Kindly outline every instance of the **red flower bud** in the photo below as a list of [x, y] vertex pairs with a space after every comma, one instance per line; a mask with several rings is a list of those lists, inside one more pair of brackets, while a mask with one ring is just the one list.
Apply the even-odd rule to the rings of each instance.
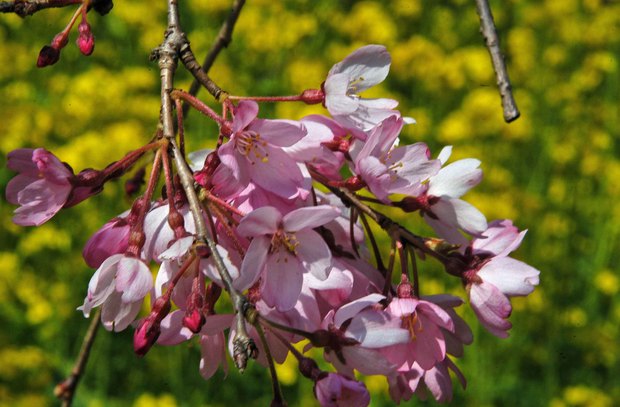
[[90, 26], [87, 22], [83, 20], [79, 25], [78, 28], [79, 35], [76, 41], [76, 43], [80, 51], [83, 55], [87, 56], [91, 55], [94, 50], [95, 41], [94, 36], [91, 31]]
[[60, 54], [59, 50], [49, 45], [45, 45], [41, 50], [38, 57], [37, 62], [37, 67], [41, 68], [46, 66], [55, 64], [59, 60]]
[[182, 322], [183, 326], [184, 326], [194, 333], [199, 333], [206, 320], [203, 314], [196, 307], [191, 310], [187, 310], [183, 318]]
[[160, 321], [159, 321], [151, 315], [144, 319], [134, 333], [134, 352], [139, 356], [144, 356], [156, 341], [160, 334]]
[[302, 92], [301, 97], [301, 101], [307, 104], [315, 104], [322, 103], [325, 98], [325, 93], [320, 89], [307, 89]]

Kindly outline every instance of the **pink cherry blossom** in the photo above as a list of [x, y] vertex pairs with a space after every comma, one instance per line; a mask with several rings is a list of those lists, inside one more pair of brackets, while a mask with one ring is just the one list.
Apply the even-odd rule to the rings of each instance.
[[319, 279], [325, 280], [331, 267], [331, 255], [328, 247], [319, 234], [312, 229], [333, 220], [339, 215], [339, 211], [331, 206], [322, 205], [297, 209], [283, 216], [275, 207], [264, 207], [256, 209], [241, 220], [237, 230], [241, 235], [253, 237], [241, 267], [239, 287], [250, 287], [262, 274], [261, 294], [264, 301], [270, 306], [274, 306], [282, 311], [293, 308], [301, 291], [304, 273], [309, 272]]
[[430, 369], [425, 371], [416, 362], [410, 370], [388, 375], [389, 392], [392, 399], [397, 403], [409, 400], [415, 394], [422, 400], [427, 400], [427, 392], [430, 392], [434, 399], [441, 403], [451, 402], [453, 396], [452, 381], [449, 373], [450, 369], [456, 376], [464, 389], [466, 386], [466, 381], [464, 376], [450, 358], [446, 357], [445, 359]]
[[122, 254], [115, 254], [104, 261], [93, 275], [89, 283], [87, 295], [82, 306], [78, 308], [88, 317], [92, 308], [102, 305], [102, 321], [106, 329], [120, 331], [126, 328], [135, 318], [140, 308], [143, 299], [151, 289], [153, 284], [151, 273], [148, 267], [142, 260]]
[[370, 396], [364, 384], [358, 381], [350, 379], [342, 375], [334, 373], [329, 373], [315, 382], [314, 391], [317, 399], [322, 407], [361, 407], [368, 406], [370, 402]]
[[388, 348], [383, 351], [390, 361], [400, 367], [399, 370], [408, 371], [416, 363], [424, 370], [428, 370], [444, 359], [446, 355], [446, 347], [443, 330], [454, 332], [454, 325], [449, 314], [440, 307], [431, 302], [412, 297], [408, 298], [394, 298], [386, 308], [386, 312], [396, 319], [401, 320], [401, 327], [409, 332], [409, 340], [405, 343], [399, 343]]
[[403, 126], [403, 118], [392, 116], [383, 121], [373, 129], [364, 145], [354, 159], [355, 172], [367, 185], [377, 198], [387, 203], [389, 195], [395, 193], [407, 193], [420, 187], [422, 183], [438, 172], [441, 165], [438, 160], [429, 160], [430, 152], [425, 143], [417, 143], [402, 147], [393, 147]]
[[385, 47], [381, 45], [367, 45], [356, 50], [331, 68], [323, 85], [325, 96], [325, 106], [336, 121], [347, 127], [358, 128], [366, 132], [388, 117], [400, 114], [394, 110], [398, 104], [396, 100], [389, 99], [365, 99], [360, 97], [359, 93], [381, 82], [387, 77], [392, 59]]
[[6, 188], [6, 196], [9, 203], [21, 206], [15, 210], [14, 223], [24, 226], [38, 226], [46, 222], [58, 212], [68, 200], [73, 188], [71, 181], [75, 176], [72, 171], [50, 152], [42, 148], [35, 149], [21, 149], [15, 150], [8, 154], [7, 168], [20, 173], [9, 182]]
[[512, 325], [507, 319], [510, 315], [512, 310], [509, 298], [513, 296], [524, 296], [530, 294], [539, 283], [539, 271], [524, 263], [506, 256], [517, 248], [525, 235], [526, 231], [519, 232], [510, 220], [493, 221], [487, 230], [478, 238], [474, 238], [465, 252], [464, 258], [467, 265], [466, 269], [461, 273], [469, 295], [470, 303], [478, 318], [484, 327], [496, 336], [503, 338], [508, 336], [508, 331]]
[[[398, 206], [409, 211], [420, 210], [425, 220], [437, 233], [441, 237], [454, 244], [467, 244], [467, 240], [459, 233], [459, 229], [473, 235], [478, 235], [488, 227], [485, 216], [472, 205], [459, 198], [482, 180], [482, 172], [479, 168], [480, 160], [470, 158], [457, 161], [442, 168], [434, 175], [429, 178], [428, 183], [422, 184], [417, 188], [408, 192], [412, 197], [405, 198]], [[438, 159], [444, 165], [451, 153], [451, 147], [446, 147], [440, 153]]]
[[325, 317], [321, 325], [323, 329], [330, 333], [331, 339], [325, 349], [325, 359], [334, 365], [339, 372], [352, 377], [355, 369], [366, 375], [381, 374], [385, 375], [394, 371], [398, 367], [384, 357], [380, 350], [384, 348], [398, 344], [407, 342], [409, 338], [408, 331], [400, 327], [400, 320], [394, 318], [388, 313], [376, 308], [379, 302], [385, 299], [384, 295], [376, 294], [371, 294], [350, 302], [340, 307], [337, 311], [331, 310]]
[[252, 101], [241, 101], [236, 109], [231, 128], [230, 140], [219, 148], [218, 153], [221, 163], [220, 168], [214, 173], [214, 181], [221, 185], [227, 185], [229, 195], [232, 191], [239, 192], [252, 182], [279, 196], [286, 198], [294, 198], [298, 193], [303, 181], [303, 176], [295, 161], [283, 151], [283, 147], [288, 147], [306, 135], [306, 131], [302, 123], [286, 120], [268, 120], [256, 119], [258, 111], [258, 105]]

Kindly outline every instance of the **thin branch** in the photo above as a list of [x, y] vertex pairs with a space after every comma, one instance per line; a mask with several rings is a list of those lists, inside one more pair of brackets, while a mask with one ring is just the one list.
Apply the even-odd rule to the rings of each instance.
[[273, 399], [271, 405], [280, 406], [285, 406], [287, 405], [283, 397], [273, 359], [263, 328], [258, 321], [254, 326], [258, 334], [264, 349], [271, 377], [273, 394]]
[[365, 214], [380, 226], [383, 230], [387, 232], [390, 237], [408, 243], [422, 252], [427, 254], [439, 260], [444, 264], [447, 262], [446, 256], [433, 250], [426, 244], [428, 240], [420, 236], [416, 235], [387, 216], [363, 203], [354, 193], [345, 188], [323, 184], [342, 201], [345, 205], [354, 207], [358, 210], [360, 214]]
[[14, 13], [23, 18], [44, 9], [51, 8], [59, 8], [81, 3], [82, 3], [82, 0], [16, 0], [11, 2], [5, 1], [0, 2], [0, 12], [5, 13]]
[[[200, 69], [206, 74], [207, 74], [215, 61], [221, 50], [229, 45], [232, 40], [232, 33], [237, 20], [240, 14], [241, 10], [245, 3], [245, 0], [235, 0], [230, 13], [227, 19], [221, 27], [217, 37], [205, 58]], [[200, 88], [201, 84], [197, 78], [195, 78], [190, 87], [188, 93], [195, 96]], [[183, 113], [185, 117], [190, 109], [186, 102], [183, 107]]]
[[[218, 101], [224, 100], [228, 98], [228, 93], [222, 90], [208, 75], [197, 61], [194, 54], [191, 49], [188, 41], [181, 48], [179, 52], [179, 57], [184, 65], [194, 77], [197, 82], [208, 90], [211, 95]], [[191, 95], [191, 88], [190, 93]]]
[[382, 274], [385, 278], [386, 273], [386, 269], [382, 260], [381, 254], [377, 243], [373, 233], [368, 222], [364, 213], [360, 211], [360, 218], [365, 228], [367, 236], [368, 236], [374, 253], [377, 264], [377, 268]]
[[98, 308], [93, 316], [83, 340], [79, 353], [73, 368], [69, 377], [55, 387], [54, 392], [55, 396], [62, 401], [62, 406], [67, 407], [71, 406], [77, 387], [85, 369], [100, 323], [101, 307]]
[[480, 19], [480, 30], [485, 40], [492, 62], [496, 76], [503, 109], [504, 120], [509, 123], [517, 119], [521, 115], [513, 97], [511, 84], [503, 56], [499, 47], [499, 41], [495, 25], [488, 0], [476, 0], [477, 11]]

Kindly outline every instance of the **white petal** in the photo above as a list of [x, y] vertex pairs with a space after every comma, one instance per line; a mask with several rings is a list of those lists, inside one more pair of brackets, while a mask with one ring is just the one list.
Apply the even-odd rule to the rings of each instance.
[[495, 286], [504, 294], [510, 296], [522, 296], [530, 294], [539, 283], [539, 271], [536, 269], [524, 263], [509, 257], [502, 258], [494, 258], [482, 267], [478, 273], [479, 277]]
[[430, 186], [428, 191], [429, 195], [440, 196], [448, 196], [454, 198], [459, 198], [472, 188], [480, 183], [482, 179], [482, 170], [479, 168], [480, 164], [479, 160], [470, 158], [457, 161], [443, 168], [434, 176], [430, 179]]

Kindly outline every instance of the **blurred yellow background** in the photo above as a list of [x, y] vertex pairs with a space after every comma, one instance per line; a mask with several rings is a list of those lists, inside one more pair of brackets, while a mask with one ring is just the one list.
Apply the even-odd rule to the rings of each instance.
[[[385, 44], [393, 58], [390, 77], [368, 95], [399, 99], [401, 112], [418, 120], [403, 133], [408, 141], [426, 141], [436, 155], [443, 145], [454, 145], [453, 159], [472, 157], [482, 159], [485, 178], [480, 186], [465, 196], [491, 219], [510, 218], [529, 233], [515, 256], [541, 270], [541, 283], [532, 296], [514, 301], [511, 338], [501, 341], [478, 327], [469, 309], [463, 314], [472, 324], [476, 340], [458, 363], [469, 381], [467, 390], [455, 389], [455, 406], [620, 406], [620, 327], [619, 268], [614, 259], [620, 248], [620, 169], [619, 112], [620, 2], [612, 0], [508, 0], [491, 3], [522, 118], [511, 124], [504, 123], [490, 60], [482, 39], [473, 1], [424, 2], [420, 0], [365, 1], [295, 0], [249, 0], [238, 21], [231, 46], [221, 54], [211, 72], [214, 81], [234, 95], [287, 95], [318, 87], [331, 66], [359, 46], [371, 43]], [[6, 154], [16, 148], [45, 146], [78, 171], [86, 167], [100, 168], [149, 140], [156, 127], [159, 113], [159, 81], [157, 65], [148, 61], [149, 52], [161, 42], [166, 20], [164, 1], [118, 1], [109, 16], [88, 15], [97, 41], [93, 56], [82, 57], [73, 43], [75, 32], [56, 66], [36, 69], [37, 53], [70, 19], [72, 9], [50, 9], [23, 20], [13, 15], [0, 16], [0, 186], [2, 193], [13, 174], [5, 168]], [[0, 406], [54, 405], [53, 386], [69, 372], [88, 322], [74, 308], [81, 305], [91, 273], [79, 255], [85, 240], [105, 222], [128, 207], [121, 183], [111, 183], [101, 195], [59, 215], [40, 228], [20, 228], [10, 222], [13, 207], [2, 200], [0, 228]], [[264, 406], [271, 400], [268, 379], [262, 368], [252, 368], [242, 376], [235, 372], [204, 382], [198, 372], [198, 345], [154, 349], [142, 360], [132, 354], [131, 331], [115, 335], [102, 330], [74, 405], [79, 406], [222, 406], [241, 402], [248, 406]], [[180, 0], [183, 23], [198, 59], [205, 55], [230, 8], [231, 0]], [[310, 384], [298, 375], [294, 359], [279, 368], [289, 405], [314, 405]], [[194, 111], [186, 121], [188, 144], [195, 149], [213, 146], [215, 127]], [[454, 281], [445, 280], [437, 267], [422, 265], [422, 288], [464, 294]], [[285, 104], [263, 106], [264, 117], [299, 118], [309, 113], [324, 113], [321, 107]], [[366, 380], [376, 406], [391, 405], [384, 379], [371, 377]], [[187, 89], [192, 78], [181, 69], [175, 86]], [[205, 91], [199, 95], [213, 105]]]

